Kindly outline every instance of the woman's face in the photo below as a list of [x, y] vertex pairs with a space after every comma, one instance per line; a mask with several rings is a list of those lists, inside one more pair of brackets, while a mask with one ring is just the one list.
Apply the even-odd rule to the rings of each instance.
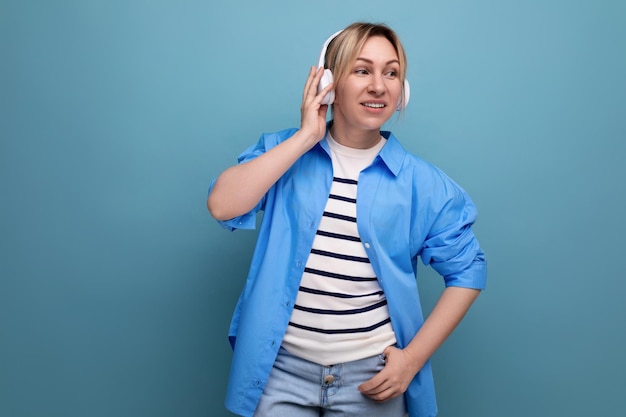
[[348, 74], [335, 88], [334, 119], [336, 123], [342, 123], [345, 127], [360, 130], [379, 130], [384, 123], [394, 114], [400, 99], [402, 86], [399, 76], [400, 70], [398, 56], [393, 46], [389, 40], [381, 36], [376, 36], [368, 38]]

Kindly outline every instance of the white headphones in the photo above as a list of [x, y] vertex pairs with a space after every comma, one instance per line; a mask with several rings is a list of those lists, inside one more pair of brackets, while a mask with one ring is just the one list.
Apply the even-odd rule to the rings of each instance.
[[[329, 37], [323, 45], [318, 62], [318, 67], [323, 68], [325, 65], [325, 57], [328, 46], [333, 39], [344, 30], [340, 30]], [[318, 86], [318, 93], [334, 81], [333, 75], [331, 69], [324, 69], [324, 72]], [[404, 84], [404, 100], [400, 99], [396, 109], [398, 111], [403, 110], [408, 104], [410, 96], [410, 86], [408, 81], [405, 77]], [[335, 96], [334, 90], [330, 90], [322, 100], [322, 104], [330, 105], [334, 102]]]

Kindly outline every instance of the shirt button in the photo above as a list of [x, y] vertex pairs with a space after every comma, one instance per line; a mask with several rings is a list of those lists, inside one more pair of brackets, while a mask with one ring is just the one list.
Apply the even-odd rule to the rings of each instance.
[[370, 244], [368, 243], [366, 243], [364, 244], [365, 248], [369, 249], [370, 248]]
[[324, 384], [329, 385], [333, 383], [335, 379], [333, 375], [325, 375], [323, 379]]

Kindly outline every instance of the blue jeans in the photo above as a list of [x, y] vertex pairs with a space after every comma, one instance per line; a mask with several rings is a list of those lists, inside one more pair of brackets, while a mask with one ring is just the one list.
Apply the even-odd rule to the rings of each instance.
[[377, 374], [386, 365], [383, 354], [361, 360], [328, 366], [318, 365], [290, 354], [281, 347], [256, 410], [254, 417], [333, 417], [337, 416], [348, 417], [402, 417], [407, 414], [403, 395], [383, 402], [377, 402], [361, 394], [357, 387]]

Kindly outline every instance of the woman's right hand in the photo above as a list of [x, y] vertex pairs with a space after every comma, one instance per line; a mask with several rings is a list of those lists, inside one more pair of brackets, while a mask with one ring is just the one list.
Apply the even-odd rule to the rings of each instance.
[[322, 140], [326, 132], [326, 117], [329, 106], [321, 103], [326, 94], [334, 88], [332, 83], [318, 93], [318, 86], [324, 72], [324, 68], [318, 68], [313, 66], [310, 70], [304, 89], [301, 107], [301, 126], [300, 131], [314, 144]]

